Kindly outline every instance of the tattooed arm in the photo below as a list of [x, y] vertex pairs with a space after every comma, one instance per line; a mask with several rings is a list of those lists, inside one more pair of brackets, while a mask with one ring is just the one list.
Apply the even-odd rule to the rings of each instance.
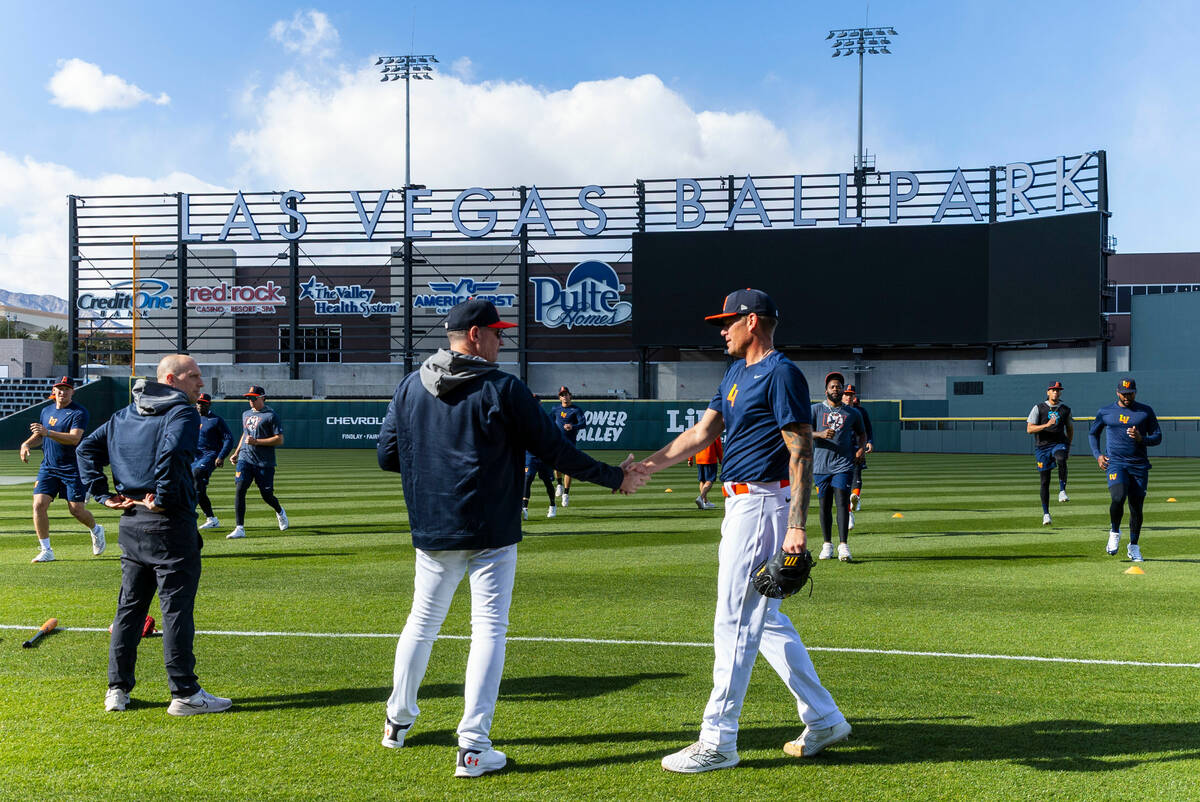
[[784, 552], [795, 553], [803, 551], [807, 544], [806, 524], [812, 486], [813, 456], [813, 432], [810, 424], [792, 423], [782, 429], [781, 433], [789, 453], [789, 478], [791, 490], [791, 497], [788, 520], [788, 527], [783, 546]]

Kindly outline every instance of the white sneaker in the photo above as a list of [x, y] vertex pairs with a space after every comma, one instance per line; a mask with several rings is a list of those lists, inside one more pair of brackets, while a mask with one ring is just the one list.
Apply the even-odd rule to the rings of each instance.
[[825, 542], [822, 546], [818, 559], [825, 560], [832, 558], [834, 555], [834, 547], [832, 542]]
[[1130, 560], [1134, 562], [1143, 562], [1143, 557], [1140, 551], [1139, 545], [1130, 543], [1127, 547], [1127, 555]]
[[506, 756], [503, 752], [490, 748], [482, 750], [466, 749], [459, 747], [456, 763], [455, 777], [464, 778], [477, 777], [487, 773], [497, 771], [505, 766], [507, 762]]
[[855, 518], [853, 510], [850, 510], [848, 517], [848, 530], [853, 530], [855, 525]]
[[565, 491], [561, 497], [561, 505], [564, 509], [569, 506], [569, 496]]
[[694, 499], [694, 503], [695, 503], [698, 509], [703, 510], [705, 509], [705, 503], [703, 499], [699, 496]]
[[94, 557], [102, 555], [106, 548], [105, 530], [101, 524], [96, 524], [91, 531], [92, 549]]
[[843, 562], [852, 562], [852, 557], [847, 543], [839, 543], [837, 547], [838, 559]]
[[54, 561], [55, 557], [52, 548], [47, 548], [39, 551], [31, 561], [31, 563], [38, 563]]
[[218, 518], [214, 516], [206, 517], [206, 521], [197, 528], [200, 529], [210, 529], [218, 527], [220, 523]]
[[522, 511], [522, 520], [528, 520], [528, 508], [523, 506]]
[[852, 499], [854, 503], [854, 511], [861, 511], [861, 507], [862, 503], [861, 499], [861, 495], [852, 495]]
[[561, 484], [557, 484], [555, 488], [555, 497], [561, 497], [563, 493], [563, 488]]
[[830, 745], [846, 740], [851, 732], [851, 727], [848, 722], [842, 722], [830, 727], [816, 730], [806, 727], [800, 737], [785, 744], [783, 748], [786, 754], [796, 757], [812, 757]]
[[557, 513], [556, 512], [556, 506], [552, 505], [548, 507], [547, 518], [555, 518]]
[[191, 696], [185, 697], [173, 697], [167, 711], [170, 715], [183, 716], [211, 713], [223, 712], [229, 709], [232, 705], [231, 699], [214, 696], [201, 688]]
[[1110, 531], [1106, 547], [1106, 552], [1110, 555], [1115, 555], [1118, 550], [1121, 538], [1120, 532], [1116, 531]]
[[382, 746], [395, 749], [403, 747], [405, 737], [412, 724], [401, 725], [385, 717], [385, 723], [383, 736], [381, 742]]
[[661, 764], [663, 769], [679, 773], [698, 773], [714, 770], [734, 767], [740, 762], [740, 758], [736, 751], [725, 753], [721, 752], [698, 741], [687, 747], [662, 759]]
[[245, 538], [246, 534], [243, 526], [239, 525], [225, 537], [228, 539], [238, 539]]
[[707, 510], [711, 510], [717, 507], [716, 503], [705, 501], [703, 505], [703, 509]]
[[1042, 521], [1042, 525], [1052, 525], [1052, 520], [1051, 515], [1048, 513], [1044, 513]]
[[125, 711], [130, 699], [128, 692], [120, 688], [108, 688], [105, 699], [105, 710], [109, 712], [121, 712]]
[[289, 527], [289, 522], [285, 511], [281, 509], [276, 515], [279, 531], [286, 531]]
[[1058, 502], [1062, 503], [1069, 502], [1069, 498], [1065, 489], [1059, 491], [1058, 498]]

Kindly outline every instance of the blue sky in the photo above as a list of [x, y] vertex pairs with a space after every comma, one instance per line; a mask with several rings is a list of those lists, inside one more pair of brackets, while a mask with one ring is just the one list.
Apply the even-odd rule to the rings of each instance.
[[[403, 176], [403, 91], [399, 83], [380, 88], [372, 68], [376, 54], [436, 52], [444, 73], [414, 88], [414, 179], [433, 186], [608, 181], [728, 173], [850, 170], [855, 145], [857, 69], [853, 59], [831, 59], [826, 31], [868, 21], [863, 2], [453, 3], [360, 2], [335, 5], [216, 1], [203, 4], [89, 3], [5, 3], [0, 49], [0, 287], [64, 292], [65, 194], [114, 191], [332, 189], [398, 186]], [[897, 28], [893, 54], [867, 61], [866, 143], [882, 170], [981, 166], [1107, 149], [1113, 231], [1123, 252], [1200, 250], [1186, 163], [1200, 127], [1200, 3], [905, 2], [876, 0], [868, 22]]]

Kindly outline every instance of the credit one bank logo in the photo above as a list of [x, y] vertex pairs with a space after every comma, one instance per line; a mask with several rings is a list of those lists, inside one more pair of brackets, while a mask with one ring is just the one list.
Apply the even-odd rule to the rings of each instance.
[[560, 285], [557, 279], [550, 277], [533, 277], [529, 279], [534, 285], [534, 320], [549, 328], [589, 326], [614, 326], [629, 321], [632, 316], [632, 306], [630, 302], [620, 300], [620, 293], [626, 289], [619, 281], [615, 270], [603, 261], [592, 260], [579, 263], [569, 273], [565, 283]]
[[135, 305], [139, 315], [144, 315], [149, 312], [172, 309], [175, 297], [168, 293], [168, 282], [156, 279], [142, 279], [137, 282], [137, 293], [132, 292], [133, 281], [125, 281], [112, 284], [109, 292], [84, 292], [79, 295], [77, 305], [78, 310], [93, 312], [97, 317], [116, 318], [132, 318]]

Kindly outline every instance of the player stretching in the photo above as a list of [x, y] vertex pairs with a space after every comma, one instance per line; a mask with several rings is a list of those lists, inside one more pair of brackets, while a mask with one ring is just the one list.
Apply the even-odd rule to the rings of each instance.
[[[857, 410], [843, 403], [844, 377], [840, 372], [830, 372], [825, 379], [826, 400], [811, 407], [814, 432], [814, 478], [819, 498], [819, 514], [824, 542], [818, 558], [823, 560], [833, 558], [832, 529], [834, 510], [836, 510], [839, 538], [837, 554], [839, 561], [848, 562], [852, 560], [848, 544], [851, 487], [853, 483], [855, 463], [864, 455], [866, 434], [862, 419]], [[857, 447], [856, 442], [864, 442], [864, 447]]]
[[1063, 385], [1056, 380], [1046, 390], [1047, 400], [1034, 406], [1028, 415], [1026, 432], [1035, 435], [1035, 461], [1040, 474], [1040, 496], [1043, 512], [1043, 525], [1050, 525], [1052, 521], [1049, 509], [1050, 474], [1053, 466], [1057, 465], [1059, 484], [1058, 502], [1062, 503], [1070, 501], [1066, 491], [1067, 481], [1067, 461], [1074, 432], [1071, 410], [1068, 405], [1061, 403]]
[[[1089, 431], [1089, 443], [1100, 468], [1106, 472], [1111, 499], [1110, 510], [1111, 527], [1106, 546], [1107, 554], [1116, 555], [1121, 540], [1120, 527], [1127, 499], [1130, 513], [1130, 541], [1127, 548], [1127, 556], [1132, 561], [1140, 563], [1143, 559], [1138, 543], [1143, 519], [1143, 504], [1146, 494], [1150, 464], [1146, 451], [1147, 446], [1158, 446], [1162, 440], [1162, 433], [1153, 409], [1136, 401], [1136, 382], [1131, 378], [1123, 378], [1117, 386], [1117, 402], [1099, 409]], [[1101, 454], [1099, 442], [1100, 431], [1106, 430], [1106, 454]]]
[[28, 462], [31, 448], [42, 445], [43, 457], [33, 494], [33, 521], [40, 548], [31, 563], [55, 561], [55, 556], [50, 542], [48, 508], [57, 495], [66, 499], [70, 513], [90, 531], [93, 555], [100, 556], [106, 548], [105, 528], [96, 522], [91, 512], [86, 509], [85, 489], [80, 479], [76, 458], [76, 449], [88, 424], [88, 412], [73, 400], [74, 385], [69, 377], [62, 377], [52, 388], [53, 403], [42, 409], [39, 422], [30, 425], [31, 436], [20, 446], [19, 455], [22, 462]]
[[843, 393], [843, 403], [854, 408], [861, 416], [866, 434], [865, 443], [860, 441], [856, 442], [856, 449], [862, 449], [863, 456], [855, 461], [854, 478], [851, 493], [851, 507], [849, 511], [848, 527], [851, 531], [854, 527], [854, 512], [861, 509], [861, 495], [863, 471], [867, 468], [866, 454], [873, 452], [873, 429], [869, 413], [866, 408], [862, 406], [854, 385], [847, 385]]
[[812, 482], [812, 428], [807, 381], [796, 365], [774, 350], [773, 335], [778, 319], [777, 307], [765, 293], [747, 288], [727, 295], [722, 312], [705, 319], [719, 327], [733, 362], [701, 420], [642, 463], [651, 472], [658, 472], [693, 455], [726, 431], [722, 478], [726, 502], [719, 549], [718, 592], [714, 629], [713, 689], [704, 713], [698, 742], [662, 759], [663, 769], [689, 774], [733, 767], [740, 761], [737, 751], [738, 721], [755, 660], [760, 651], [794, 696], [805, 730], [782, 748], [788, 755], [809, 757], [848, 737], [851, 727], [819, 679], [803, 642], [789, 619], [779, 611], [781, 600], [764, 597], [752, 587], [751, 569], [781, 549], [789, 553], [803, 553], [807, 542], [806, 521]]
[[206, 521], [197, 528], [206, 529], [219, 527], [219, 520], [215, 515], [207, 490], [210, 478], [215, 469], [221, 467], [233, 449], [234, 443], [232, 433], [222, 417], [211, 411], [211, 396], [206, 393], [199, 393], [195, 406], [200, 416], [200, 428], [197, 454], [192, 466], [192, 472], [196, 488], [199, 506], [206, 516]]
[[275, 449], [284, 444], [284, 434], [278, 415], [265, 404], [265, 390], [260, 386], [251, 386], [244, 397], [248, 399], [250, 408], [242, 412], [243, 434], [231, 457], [236, 467], [235, 529], [227, 535], [226, 539], [237, 539], [246, 537], [244, 522], [247, 492], [252, 482], [258, 486], [262, 499], [275, 511], [279, 530], [283, 531], [289, 528], [288, 517], [272, 490], [276, 466]]
[[[560, 430], [570, 443], [575, 444], [580, 430], [585, 426], [585, 416], [583, 410], [572, 403], [572, 394], [566, 386], [561, 386], [558, 393], [561, 404], [560, 408], [555, 412], [554, 419]], [[569, 506], [569, 491], [571, 484], [571, 476], [556, 471], [555, 475], [558, 482], [555, 491], [555, 495], [561, 498], [561, 506], [565, 508]]]

